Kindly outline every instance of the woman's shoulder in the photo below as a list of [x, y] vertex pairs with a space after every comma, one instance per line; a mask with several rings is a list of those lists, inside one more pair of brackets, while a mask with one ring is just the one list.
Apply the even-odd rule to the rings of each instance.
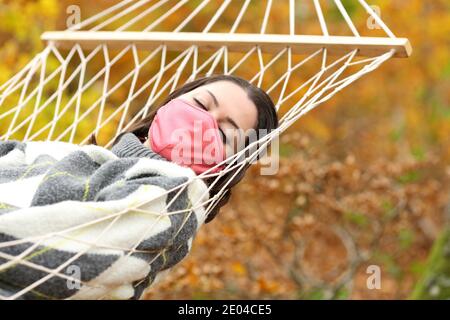
[[121, 135], [118, 140], [113, 146], [111, 150], [115, 155], [121, 158], [128, 157], [148, 158], [153, 159], [167, 161], [164, 157], [153, 151], [151, 148], [144, 146], [136, 135], [130, 132], [128, 132]]

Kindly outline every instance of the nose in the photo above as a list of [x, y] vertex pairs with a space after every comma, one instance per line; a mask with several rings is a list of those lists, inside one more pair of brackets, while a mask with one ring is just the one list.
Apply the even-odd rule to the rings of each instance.
[[221, 122], [220, 121], [225, 119], [226, 117], [226, 115], [218, 108], [213, 109], [209, 110], [210, 113], [217, 122]]

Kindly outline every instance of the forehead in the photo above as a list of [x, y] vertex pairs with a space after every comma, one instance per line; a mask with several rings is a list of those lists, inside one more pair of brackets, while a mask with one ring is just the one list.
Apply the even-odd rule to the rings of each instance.
[[246, 91], [238, 85], [230, 81], [218, 81], [204, 85], [196, 89], [196, 93], [202, 93], [209, 96], [206, 90], [208, 90], [215, 95], [219, 103], [219, 107], [243, 129], [246, 130], [251, 129], [256, 127], [257, 117], [257, 110], [255, 105], [248, 96]]

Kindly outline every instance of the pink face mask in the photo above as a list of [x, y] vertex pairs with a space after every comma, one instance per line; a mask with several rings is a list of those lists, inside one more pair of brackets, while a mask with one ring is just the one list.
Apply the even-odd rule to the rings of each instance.
[[[213, 167], [225, 159], [225, 150], [222, 139], [220, 135], [217, 122], [209, 112], [182, 99], [176, 98], [159, 108], [153, 120], [149, 130], [149, 136], [152, 150], [167, 159], [180, 165], [189, 167], [199, 174]], [[221, 166], [210, 171], [217, 172], [224, 168]]]

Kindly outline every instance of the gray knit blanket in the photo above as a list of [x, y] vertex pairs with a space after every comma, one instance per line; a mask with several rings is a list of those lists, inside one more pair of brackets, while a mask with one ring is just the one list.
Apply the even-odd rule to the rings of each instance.
[[0, 142], [0, 298], [49, 299], [139, 299], [165, 274], [188, 254], [194, 237], [206, 218], [205, 209], [202, 203], [209, 198], [207, 187], [201, 179], [195, 179], [195, 174], [191, 169], [182, 167], [166, 160], [143, 145], [133, 133], [126, 133], [111, 150], [95, 145], [80, 146], [75, 144], [49, 141], [21, 142], [13, 140]]

